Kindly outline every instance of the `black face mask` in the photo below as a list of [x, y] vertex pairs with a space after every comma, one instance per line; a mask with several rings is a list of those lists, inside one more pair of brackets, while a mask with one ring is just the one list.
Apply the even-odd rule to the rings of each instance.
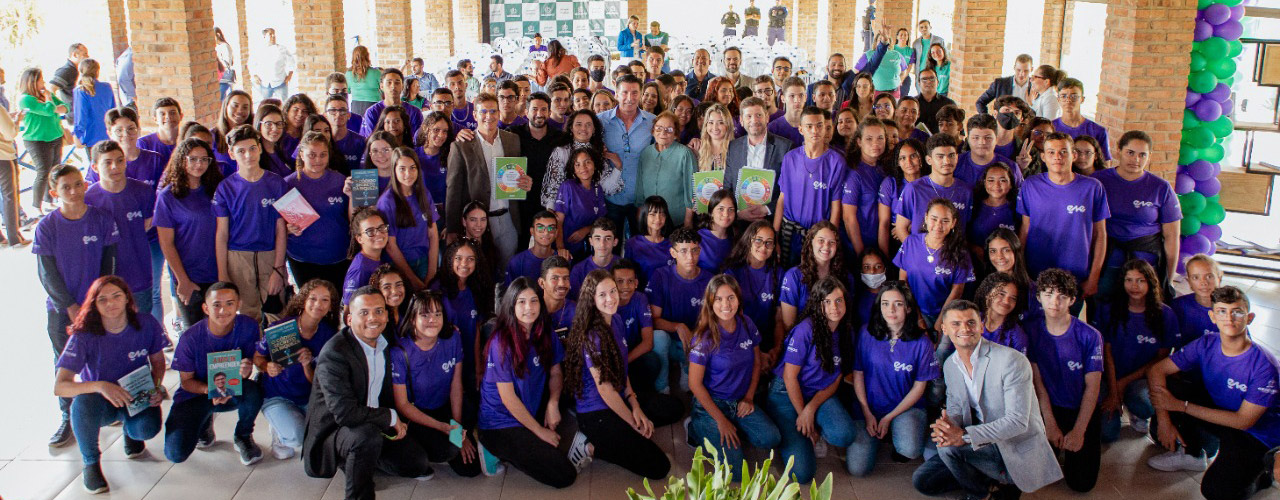
[[592, 81], [598, 82], [602, 82], [606, 75], [605, 70], [601, 69], [590, 70], [590, 77]]
[[1016, 114], [1012, 113], [999, 113], [997, 116], [997, 120], [1000, 126], [1006, 130], [1014, 130], [1020, 123], [1020, 121]]

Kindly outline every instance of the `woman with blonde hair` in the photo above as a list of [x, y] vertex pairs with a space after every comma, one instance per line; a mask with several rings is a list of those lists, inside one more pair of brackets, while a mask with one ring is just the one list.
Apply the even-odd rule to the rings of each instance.
[[84, 59], [79, 64], [80, 77], [73, 92], [73, 110], [75, 115], [73, 135], [80, 144], [87, 148], [109, 138], [103, 119], [107, 111], [115, 107], [116, 101], [110, 84], [99, 81], [100, 65], [95, 59]]
[[350, 60], [350, 66], [345, 75], [351, 93], [350, 112], [356, 116], [363, 116], [365, 111], [375, 103], [381, 100], [380, 85], [382, 74], [382, 68], [373, 67], [368, 49], [362, 45], [358, 45], [353, 48]]
[[734, 139], [733, 127], [734, 123], [730, 109], [722, 104], [717, 103], [711, 105], [704, 115], [701, 128], [701, 137], [695, 149], [698, 157], [698, 171], [724, 170], [729, 143]]

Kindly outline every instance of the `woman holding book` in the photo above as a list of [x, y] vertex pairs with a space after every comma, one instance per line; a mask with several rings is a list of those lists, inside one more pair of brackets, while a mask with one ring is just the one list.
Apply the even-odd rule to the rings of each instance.
[[[290, 269], [296, 283], [306, 283], [317, 277], [333, 284], [341, 283], [350, 263], [346, 258], [348, 243], [350, 208], [345, 176], [330, 168], [330, 164], [339, 158], [332, 149], [332, 143], [321, 133], [312, 131], [305, 133], [298, 146], [298, 170], [285, 178], [285, 184], [299, 195], [291, 201], [301, 208], [304, 203], [317, 218], [308, 224], [300, 220], [286, 220], [288, 233], [286, 251]], [[286, 192], [285, 201], [292, 197]]]
[[405, 273], [414, 290], [421, 290], [436, 275], [439, 247], [439, 235], [436, 222], [439, 218], [431, 197], [421, 180], [421, 171], [417, 154], [410, 147], [400, 146], [393, 150], [394, 171], [391, 185], [378, 199], [377, 208], [389, 218], [390, 238], [386, 250], [391, 263]]
[[165, 369], [164, 349], [169, 343], [162, 326], [152, 316], [139, 314], [129, 287], [118, 276], [105, 276], [95, 280], [90, 287], [82, 308], [70, 327], [70, 338], [58, 361], [54, 392], [56, 396], [74, 398], [71, 407], [71, 425], [82, 455], [84, 488], [91, 493], [102, 493], [109, 489], [100, 466], [99, 429], [118, 421], [123, 422], [124, 455], [131, 460], [145, 453], [145, 442], [160, 432], [162, 395], [154, 389], [161, 383]]

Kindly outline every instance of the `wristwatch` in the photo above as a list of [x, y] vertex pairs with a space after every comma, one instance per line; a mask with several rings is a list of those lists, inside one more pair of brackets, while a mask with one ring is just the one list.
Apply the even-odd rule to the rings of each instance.
[[972, 437], [968, 434], [966, 433], [962, 435], [962, 439], [965, 444], [973, 445], [972, 444]]

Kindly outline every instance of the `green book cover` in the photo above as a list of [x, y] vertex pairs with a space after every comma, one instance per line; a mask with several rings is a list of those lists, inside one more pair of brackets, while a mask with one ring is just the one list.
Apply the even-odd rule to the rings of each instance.
[[213, 399], [224, 397], [241, 395], [243, 388], [241, 383], [240, 368], [242, 356], [240, 350], [227, 350], [229, 351], [211, 352], [207, 354], [208, 398]]
[[264, 338], [268, 347], [271, 361], [285, 367], [296, 363], [302, 346], [297, 320], [290, 320], [272, 326], [264, 330]]
[[693, 178], [693, 188], [695, 209], [697, 213], [707, 213], [711, 197], [717, 191], [724, 188], [724, 170], [711, 170], [713, 171], [695, 172]]
[[142, 365], [119, 379], [118, 384], [133, 397], [127, 405], [128, 415], [134, 416], [151, 406], [151, 396], [158, 390], [152, 377], [150, 362]]
[[743, 210], [751, 206], [766, 205], [772, 200], [775, 186], [776, 172], [772, 170], [751, 168], [744, 167], [739, 171], [737, 185], [731, 186], [736, 192], [737, 210]]
[[497, 157], [495, 161], [495, 172], [494, 179], [495, 199], [502, 200], [525, 200], [528, 192], [518, 187], [520, 177], [527, 175], [527, 157]]

